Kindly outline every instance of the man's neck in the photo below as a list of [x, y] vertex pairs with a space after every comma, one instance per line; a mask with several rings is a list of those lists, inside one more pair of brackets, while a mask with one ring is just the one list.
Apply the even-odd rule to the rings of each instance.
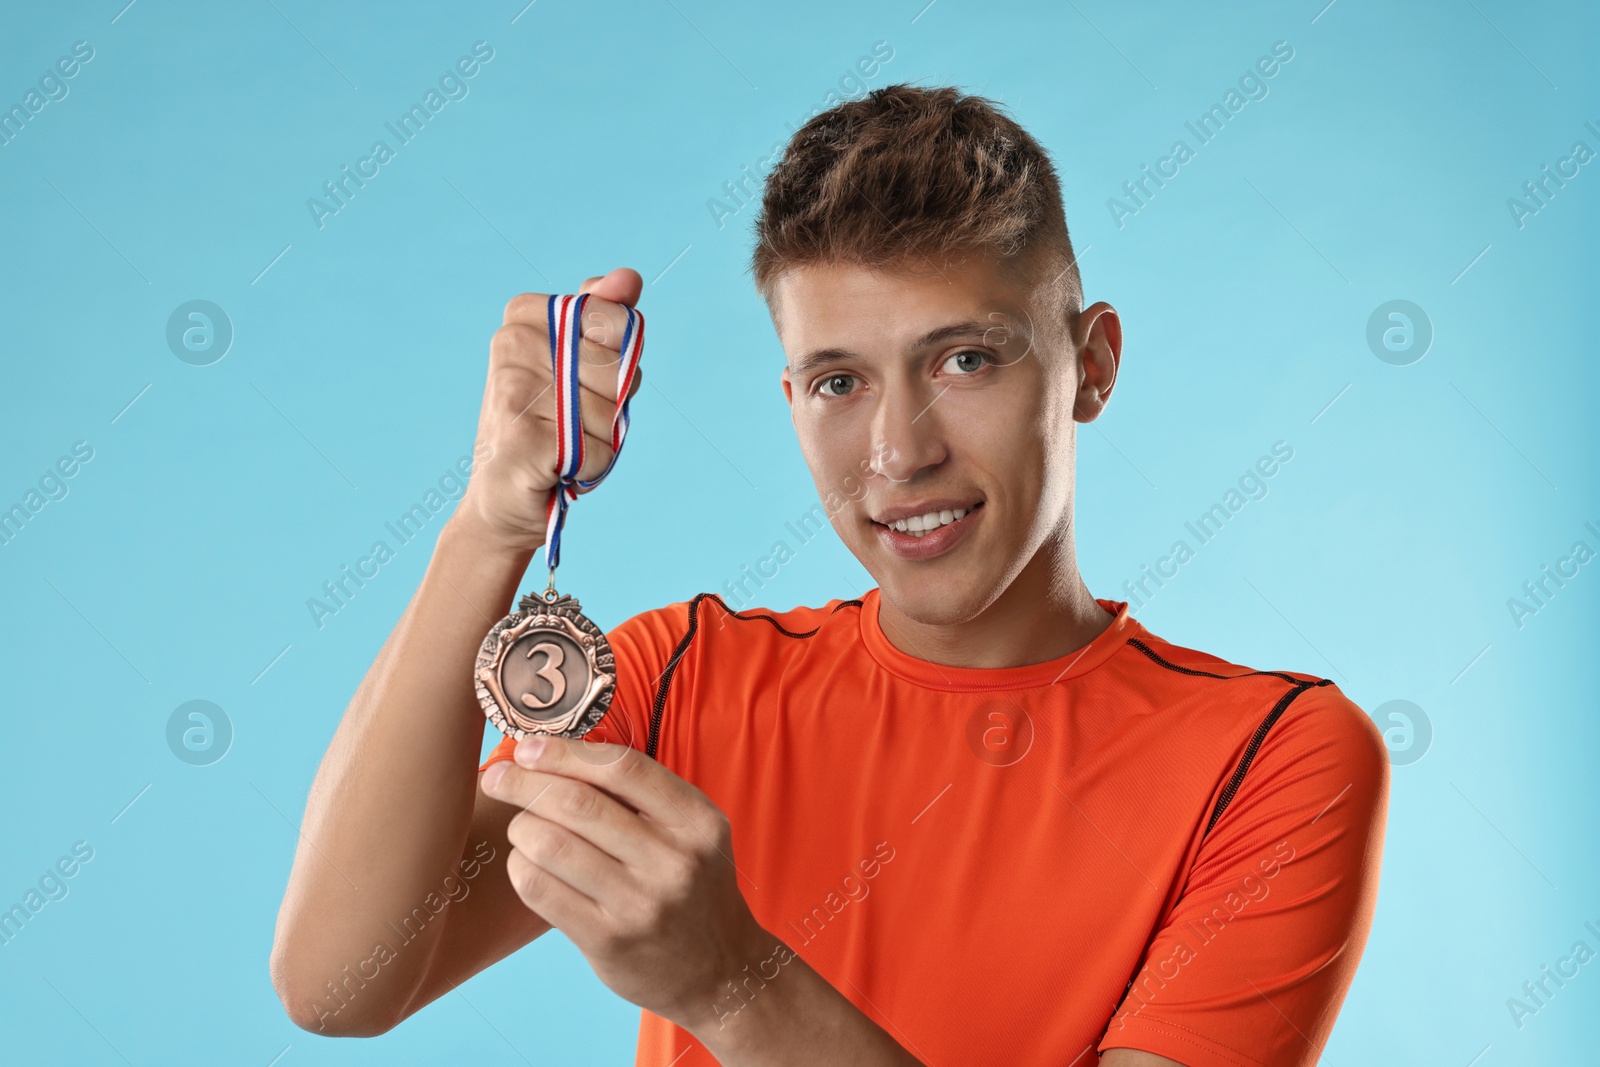
[[920, 623], [905, 615], [879, 593], [879, 626], [892, 644], [909, 655], [947, 666], [986, 668], [1014, 667], [1047, 661], [1071, 654], [1089, 643], [1112, 623], [1114, 616], [1101, 607], [1088, 590], [1077, 567], [1072, 540], [1069, 534], [1042, 548], [1003, 593], [977, 617], [962, 623], [946, 625]]

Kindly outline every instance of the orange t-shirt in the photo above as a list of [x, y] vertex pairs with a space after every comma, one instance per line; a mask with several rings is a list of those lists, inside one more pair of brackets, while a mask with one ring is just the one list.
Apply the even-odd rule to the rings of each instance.
[[[1099, 600], [1115, 621], [1087, 646], [1051, 662], [996, 669], [939, 665], [896, 649], [879, 626], [877, 588], [859, 598], [783, 611], [732, 611], [713, 593], [638, 614], [608, 633], [619, 679], [612, 705], [589, 737], [638, 747], [702, 790], [730, 818], [740, 886], [756, 919], [911, 1052], [929, 1064], [1092, 1065], [1110, 1047], [1140, 1048], [1194, 1067], [1315, 1065], [1358, 964], [1376, 903], [1389, 781], [1387, 753], [1378, 727], [1330, 681], [1291, 671], [1255, 671], [1161, 640], [1129, 614], [1126, 602]], [[643, 1011], [636, 1065], [688, 1067], [715, 1062], [687, 1031]], [[727, 987], [722, 1008], [733, 1011], [762, 984], [753, 968], [741, 988]], [[505, 739], [483, 764], [510, 757], [515, 740]]]

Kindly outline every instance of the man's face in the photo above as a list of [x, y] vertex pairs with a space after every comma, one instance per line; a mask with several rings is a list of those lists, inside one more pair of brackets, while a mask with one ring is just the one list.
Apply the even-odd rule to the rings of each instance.
[[[1070, 531], [1074, 476], [1074, 405], [1079, 383], [1079, 361], [1061, 309], [1043, 300], [1049, 290], [1013, 276], [990, 257], [972, 256], [960, 265], [890, 272], [853, 265], [815, 265], [792, 269], [774, 285], [773, 302], [787, 359], [782, 381], [801, 448], [836, 532], [900, 612], [924, 624], [954, 624], [975, 617], [1000, 596], [1052, 535]], [[892, 524], [914, 514], [903, 533]], [[1098, 400], [1083, 421], [1098, 414]]]

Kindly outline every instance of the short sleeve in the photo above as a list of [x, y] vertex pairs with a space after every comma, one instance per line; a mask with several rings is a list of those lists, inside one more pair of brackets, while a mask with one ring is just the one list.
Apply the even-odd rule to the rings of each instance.
[[1391, 771], [1381, 733], [1368, 716], [1332, 684], [1303, 688], [1265, 735], [1231, 799], [1202, 842], [1182, 893], [1160, 925], [1098, 1049], [1128, 1047], [1163, 1055], [1192, 1067], [1310, 1067], [1318, 1062], [1366, 943], [1376, 903]]
[[[586, 740], [626, 745], [644, 751], [647, 747], [654, 697], [658, 684], [688, 627], [688, 602], [679, 602], [637, 614], [606, 633], [615, 659], [616, 691], [600, 722], [585, 736]], [[505, 735], [480, 766], [480, 772], [497, 760], [511, 760], [518, 739]]]

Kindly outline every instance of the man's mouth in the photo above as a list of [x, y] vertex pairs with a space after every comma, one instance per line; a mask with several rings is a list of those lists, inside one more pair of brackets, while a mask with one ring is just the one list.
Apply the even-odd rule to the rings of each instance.
[[982, 506], [982, 500], [967, 506], [935, 509], [907, 516], [902, 516], [888, 522], [883, 522], [876, 519], [871, 520], [877, 525], [918, 538], [962, 519]]

